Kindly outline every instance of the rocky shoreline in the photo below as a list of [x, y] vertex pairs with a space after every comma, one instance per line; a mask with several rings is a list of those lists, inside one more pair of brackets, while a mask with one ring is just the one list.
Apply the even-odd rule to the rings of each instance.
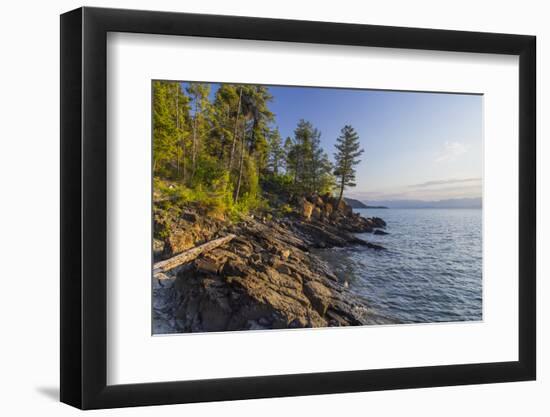
[[155, 229], [163, 238], [154, 241], [155, 261], [168, 258], [187, 249], [219, 237], [234, 233], [236, 237], [224, 245], [202, 254], [191, 262], [165, 274], [156, 275], [153, 279], [153, 334], [169, 333], [250, 330], [362, 325], [385, 322], [369, 310], [368, 301], [351, 292], [344, 277], [337, 277], [328, 265], [310, 252], [311, 248], [327, 248], [360, 245], [369, 250], [385, 250], [382, 246], [358, 238], [352, 233], [381, 233], [387, 224], [380, 218], [365, 218], [356, 213], [343, 200], [337, 208], [337, 201], [333, 197], [313, 195], [293, 202], [293, 211], [280, 218], [249, 218], [237, 224], [231, 224], [220, 218], [213, 218], [196, 208], [189, 207], [172, 217], [167, 228], [166, 212], [155, 212]]

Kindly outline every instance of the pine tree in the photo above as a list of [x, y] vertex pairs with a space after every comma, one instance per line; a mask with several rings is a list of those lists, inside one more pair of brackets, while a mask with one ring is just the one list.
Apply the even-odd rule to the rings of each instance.
[[234, 196], [234, 201], [237, 202], [241, 194], [241, 190], [243, 182], [243, 171], [245, 167], [249, 168], [254, 167], [256, 171], [247, 176], [247, 179], [255, 181], [248, 181], [248, 187], [245, 191], [249, 193], [257, 188], [256, 185], [260, 173], [265, 166], [268, 147], [267, 137], [269, 132], [269, 124], [273, 119], [273, 115], [268, 107], [268, 102], [273, 99], [267, 87], [251, 85], [238, 85], [242, 92], [241, 97], [241, 108], [243, 119], [243, 126], [241, 136], [240, 157], [238, 169], [237, 181]]
[[301, 119], [298, 123], [296, 128], [294, 131], [294, 138], [295, 148], [294, 150], [296, 162], [295, 171], [295, 181], [299, 191], [303, 193], [310, 189], [311, 179], [311, 170], [313, 145], [314, 135], [317, 133], [310, 122]]
[[297, 148], [292, 138], [288, 136], [285, 140], [283, 150], [284, 148], [285, 162], [285, 173], [293, 178], [294, 185], [297, 181], [297, 159], [298, 157], [297, 152]]
[[200, 140], [204, 130], [203, 125], [207, 119], [209, 103], [208, 98], [210, 90], [210, 84], [190, 83], [187, 87], [187, 91], [191, 98], [193, 103], [192, 139], [191, 168], [191, 177], [194, 177], [197, 167], [197, 159], [200, 149]]
[[242, 105], [247, 127], [247, 150], [249, 155], [253, 155], [256, 160], [258, 172], [264, 169], [267, 162], [268, 144], [268, 138], [271, 131], [269, 124], [273, 121], [274, 117], [273, 113], [269, 110], [268, 103], [274, 100], [266, 86], [248, 85], [243, 88]]
[[[171, 193], [184, 201], [192, 195], [209, 206], [219, 205], [224, 208], [246, 212], [262, 204], [262, 184], [275, 184], [277, 192], [284, 196], [330, 192], [335, 186], [333, 166], [321, 145], [321, 133], [310, 122], [303, 120], [298, 121], [293, 137], [287, 137], [283, 144], [269, 104], [273, 99], [267, 87], [241, 84], [221, 84], [217, 86], [214, 98], [210, 99], [210, 84], [153, 81], [153, 174], [161, 190], [168, 186]], [[341, 198], [345, 187], [354, 185], [354, 168], [360, 154], [357, 135], [350, 126], [345, 126], [337, 146], [336, 169]]]
[[333, 173], [333, 165], [329, 159], [328, 155], [323, 150], [322, 154], [316, 163], [316, 175], [315, 192], [319, 194], [331, 193], [334, 188], [335, 184], [335, 179]]
[[175, 121], [176, 149], [176, 179], [186, 181], [186, 138], [188, 134], [187, 130], [187, 126], [189, 115], [189, 98], [183, 94], [180, 82], [173, 82], [174, 100], [174, 117]]
[[174, 176], [174, 166], [176, 172], [174, 177], [179, 178], [180, 174], [180, 161], [185, 161], [185, 140], [188, 134], [187, 129], [189, 105], [188, 104], [188, 97], [183, 94], [180, 84], [176, 82], [154, 81], [153, 84], [153, 172], [157, 175], [161, 173], [165, 176]]
[[239, 165], [237, 181], [234, 196], [234, 202], [236, 203], [239, 199], [241, 188], [242, 178], [243, 174], [243, 170], [245, 159], [245, 143], [246, 131], [245, 124], [243, 121], [243, 128], [241, 144]]
[[333, 167], [326, 153], [322, 148], [320, 139], [321, 135], [317, 129], [314, 129], [312, 137], [311, 148], [311, 155], [307, 155], [310, 160], [308, 166], [309, 188], [307, 191], [311, 193], [323, 193], [328, 192], [333, 188], [334, 180], [332, 173]]
[[241, 114], [242, 104], [243, 91], [243, 87], [241, 85], [238, 90], [239, 90], [239, 95], [238, 93], [239, 98], [235, 107], [235, 122], [233, 130], [233, 138], [231, 148], [231, 153], [229, 157], [229, 172], [233, 167], [233, 159], [235, 155], [235, 146], [237, 142], [237, 129], [239, 125], [239, 118]]
[[210, 133], [207, 138], [207, 150], [210, 154], [215, 155], [220, 161], [224, 161], [227, 143], [231, 136], [229, 127], [230, 121], [230, 108], [229, 104], [220, 98], [219, 89], [216, 93], [214, 102], [211, 106], [211, 114], [210, 118], [212, 127]]
[[289, 170], [294, 177], [295, 191], [308, 194], [326, 192], [330, 190], [330, 184], [332, 181], [332, 166], [328, 158], [321, 145], [321, 133], [308, 121], [301, 119], [298, 123], [294, 133], [294, 141], [288, 139], [285, 143], [285, 147], [287, 158], [287, 174]]
[[274, 129], [274, 130], [270, 132], [269, 139], [269, 143], [268, 166], [269, 170], [275, 175], [279, 175], [280, 172], [284, 163], [284, 150], [282, 146], [282, 142], [280, 134], [278, 129]]
[[342, 128], [341, 133], [337, 140], [335, 147], [337, 151], [334, 156], [335, 160], [335, 168], [334, 175], [336, 176], [339, 187], [339, 194], [337, 208], [339, 208], [343, 195], [344, 189], [347, 187], [355, 187], [355, 171], [354, 166], [360, 163], [359, 156], [365, 151], [360, 148], [359, 137], [351, 125], [347, 125]]

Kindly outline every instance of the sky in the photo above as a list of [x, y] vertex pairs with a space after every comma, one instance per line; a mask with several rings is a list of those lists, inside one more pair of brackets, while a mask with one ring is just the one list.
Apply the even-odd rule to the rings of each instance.
[[[268, 86], [274, 98], [269, 107], [275, 115], [275, 122], [283, 139], [292, 135], [297, 123], [302, 118], [309, 121], [321, 131], [321, 144], [333, 161], [334, 145], [342, 127], [347, 124], [352, 125], [359, 135], [361, 145], [365, 150], [356, 169], [356, 187], [348, 189], [344, 195], [365, 201], [374, 200], [420, 200], [429, 201], [456, 198], [481, 198], [483, 133], [482, 116], [483, 96], [478, 95], [325, 88]], [[218, 88], [214, 84], [212, 94]]]

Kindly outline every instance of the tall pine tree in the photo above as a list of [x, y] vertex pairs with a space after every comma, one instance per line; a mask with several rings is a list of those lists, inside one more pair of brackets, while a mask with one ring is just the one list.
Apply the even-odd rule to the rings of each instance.
[[193, 178], [196, 172], [198, 159], [201, 149], [201, 137], [206, 129], [204, 125], [208, 123], [210, 101], [208, 99], [210, 88], [210, 84], [194, 83], [189, 83], [187, 87], [187, 91], [192, 100], [193, 106], [192, 135], [191, 166], [191, 177]]
[[270, 132], [269, 139], [268, 167], [268, 168], [273, 175], [278, 175], [281, 173], [282, 167], [284, 163], [284, 151], [280, 134], [277, 128]]
[[183, 93], [180, 82], [154, 81], [153, 86], [153, 170], [155, 174], [178, 179], [185, 178], [185, 157], [186, 139], [188, 135], [189, 111], [189, 98]]
[[337, 184], [339, 188], [339, 194], [337, 208], [339, 208], [343, 195], [344, 189], [347, 187], [355, 187], [355, 166], [360, 163], [360, 157], [364, 150], [360, 148], [359, 137], [351, 125], [347, 125], [342, 128], [341, 133], [337, 140], [335, 147], [337, 151], [334, 155], [335, 161], [335, 169], [334, 174], [337, 180]]

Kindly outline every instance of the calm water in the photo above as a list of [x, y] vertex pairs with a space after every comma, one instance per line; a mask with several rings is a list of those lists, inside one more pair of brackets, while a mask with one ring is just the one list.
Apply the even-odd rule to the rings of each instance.
[[378, 216], [386, 221], [388, 235], [358, 234], [363, 239], [382, 245], [388, 249], [380, 252], [365, 247], [321, 250], [316, 253], [330, 263], [340, 278], [348, 281], [350, 289], [366, 299], [369, 307], [377, 314], [389, 320], [406, 323], [482, 320], [482, 254], [481, 235], [482, 209], [358, 209], [359, 213], [366, 217]]

